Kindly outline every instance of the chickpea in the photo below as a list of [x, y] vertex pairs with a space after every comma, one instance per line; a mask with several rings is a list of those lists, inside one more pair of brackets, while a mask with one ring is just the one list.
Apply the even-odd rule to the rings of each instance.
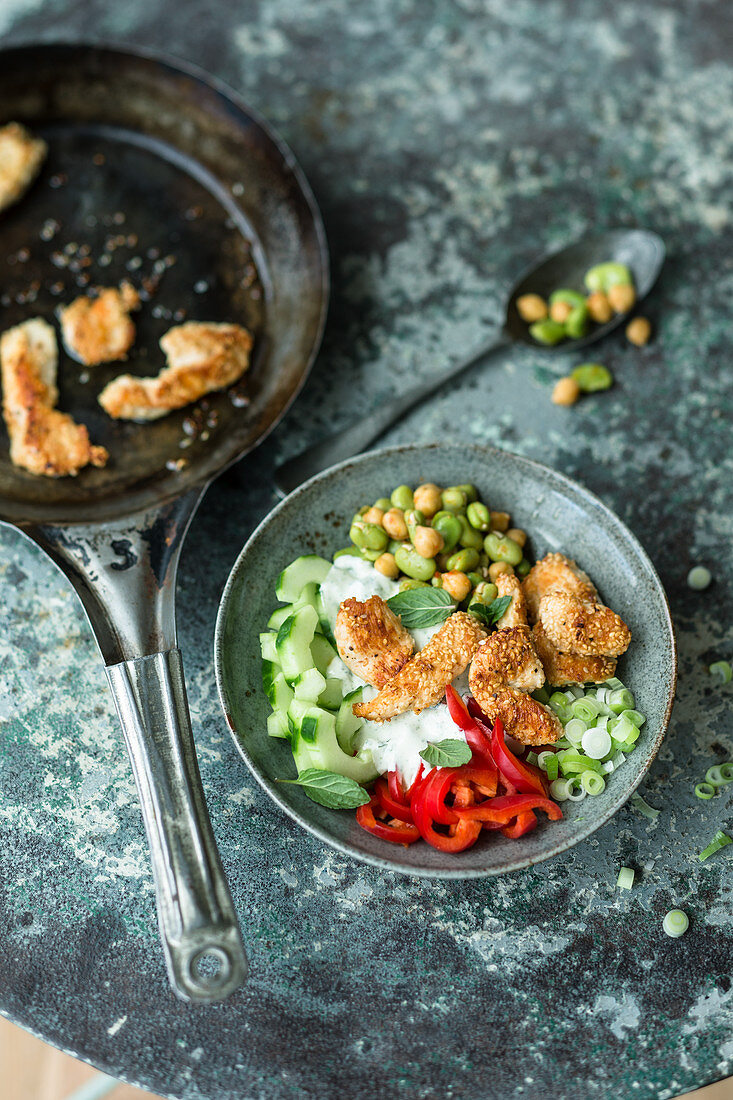
[[374, 568], [383, 575], [392, 579], [396, 579], [400, 572], [393, 554], [386, 551], [378, 557], [374, 563]]
[[551, 306], [549, 312], [550, 318], [554, 321], [564, 324], [572, 311], [572, 306], [567, 301], [556, 301]]
[[458, 571], [451, 571], [442, 574], [442, 588], [447, 591], [452, 598], [459, 602], [467, 598], [472, 588], [471, 582], [469, 578], [465, 573]]
[[415, 529], [412, 541], [415, 548], [422, 558], [433, 558], [443, 549], [444, 543], [442, 535], [436, 530], [430, 527], [418, 525]]
[[431, 518], [442, 508], [441, 491], [438, 486], [431, 483], [427, 483], [418, 487], [414, 492], [414, 507], [422, 512], [427, 520]]
[[521, 319], [528, 323], [532, 323], [546, 319], [548, 315], [548, 308], [546, 303], [543, 298], [536, 294], [525, 294], [516, 299], [516, 307]]
[[405, 540], [408, 536], [408, 530], [403, 513], [400, 509], [392, 508], [389, 511], [385, 512], [382, 521], [382, 525], [390, 538], [398, 540]]
[[508, 530], [511, 517], [509, 513], [498, 511], [490, 511], [490, 523], [491, 529], [496, 531], [505, 532]]
[[651, 325], [647, 318], [639, 316], [633, 319], [626, 328], [626, 335], [628, 340], [633, 344], [639, 347], [646, 345], [649, 341], [651, 334]]
[[525, 531], [521, 529], [512, 528], [506, 532], [507, 536], [517, 542], [520, 547], [524, 548], [527, 540], [527, 535]]
[[587, 296], [586, 303], [589, 315], [594, 322], [601, 324], [607, 323], [612, 318], [612, 309], [610, 303], [606, 294], [601, 291], [597, 291]]
[[382, 525], [383, 523], [384, 511], [375, 505], [370, 508], [363, 514], [362, 519], [366, 522]]
[[514, 575], [514, 568], [508, 563], [504, 561], [499, 561], [491, 564], [488, 571], [489, 577], [492, 582], [495, 582], [497, 577], [501, 574], [507, 574]]
[[607, 293], [607, 298], [611, 306], [616, 313], [624, 313], [630, 310], [636, 302], [636, 296], [634, 287], [630, 285], [620, 284], [610, 287]]
[[570, 376], [559, 379], [555, 386], [552, 393], [552, 399], [553, 403], [563, 406], [571, 406], [578, 400], [580, 393], [580, 389], [577, 382]]

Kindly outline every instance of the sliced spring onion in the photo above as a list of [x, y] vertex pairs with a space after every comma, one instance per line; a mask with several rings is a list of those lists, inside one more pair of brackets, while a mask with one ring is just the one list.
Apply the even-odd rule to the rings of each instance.
[[577, 718], [572, 718], [565, 726], [565, 737], [574, 745], [580, 745], [583, 737], [588, 728], [587, 723], [582, 720]]
[[637, 811], [650, 820], [654, 820], [660, 815], [660, 810], [649, 805], [642, 796], [637, 793], [630, 797], [630, 803]]
[[725, 784], [722, 778], [719, 765], [714, 765], [707, 769], [705, 776], [705, 782], [716, 788]]
[[710, 782], [702, 782], [695, 785], [694, 792], [697, 797], [704, 800], [710, 799], [716, 794], [716, 789]]
[[559, 763], [556, 754], [551, 752], [546, 760], [544, 769], [547, 773], [548, 779], [552, 781], [557, 780], [559, 769]]
[[571, 708], [573, 717], [578, 718], [589, 723], [593, 721], [601, 712], [603, 708], [601, 704], [595, 699], [589, 696], [574, 701]]
[[710, 844], [698, 855], [698, 859], [702, 862], [718, 851], [732, 843], [733, 841], [728, 835], [719, 830], [715, 835]]
[[614, 713], [619, 714], [625, 710], [633, 709], [635, 701], [633, 695], [625, 687], [611, 692], [607, 700], [607, 704]]
[[617, 880], [617, 889], [630, 890], [633, 886], [635, 875], [634, 869], [627, 867], [622, 867], [619, 872]]
[[587, 792], [582, 786], [579, 790], [575, 790], [569, 787], [568, 795], [568, 799], [572, 801], [579, 801], [583, 800], [586, 796]]
[[728, 761], [720, 765], [720, 770], [721, 776], [726, 784], [733, 782], [733, 761]]
[[715, 662], [709, 666], [709, 673], [718, 683], [725, 684], [730, 682], [733, 678], [733, 669], [728, 661], [723, 660]]
[[616, 677], [611, 677], [605, 681], [605, 688], [607, 689], [616, 690], [621, 689], [625, 686], [621, 680]]
[[547, 761], [551, 758], [555, 758], [555, 753], [549, 750], [545, 750], [538, 754], [537, 761], [537, 766], [542, 770], [546, 772], [547, 770]]
[[684, 935], [689, 926], [689, 919], [683, 911], [678, 909], [673, 909], [666, 914], [663, 920], [663, 929], [666, 934], [674, 939]]
[[553, 799], [559, 802], [565, 801], [569, 798], [570, 784], [567, 779], [555, 779], [550, 786], [550, 793]]
[[605, 788], [605, 781], [602, 776], [591, 770], [587, 770], [580, 774], [581, 787], [589, 795], [596, 796], [602, 793]]
[[712, 575], [709, 569], [703, 566], [695, 566], [689, 572], [687, 578], [688, 586], [694, 590], [700, 591], [706, 589], [710, 584], [712, 580]]
[[530, 751], [527, 753], [526, 758], [527, 763], [534, 765], [538, 764], [537, 763], [538, 757], [536, 753]]
[[620, 717], [624, 718], [638, 728], [640, 728], [645, 723], [646, 719], [642, 713], [633, 709], [623, 710]]
[[612, 746], [612, 742], [610, 734], [605, 729], [593, 728], [586, 731], [582, 739], [582, 746], [583, 750], [587, 756], [594, 760], [601, 760], [611, 752]]

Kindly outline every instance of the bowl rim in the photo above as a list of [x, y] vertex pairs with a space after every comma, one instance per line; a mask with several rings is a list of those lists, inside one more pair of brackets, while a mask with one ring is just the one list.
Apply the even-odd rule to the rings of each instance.
[[[230, 571], [217, 611], [214, 640], [214, 665], [218, 696], [233, 741], [252, 774], [273, 801], [292, 819], [317, 838], [348, 857], [376, 867], [414, 877], [452, 880], [485, 878], [513, 872], [544, 862], [575, 846], [607, 823], [630, 798], [647, 774], [658, 752], [668, 728], [675, 697], [678, 666], [677, 644], [668, 598], [654, 565], [639, 541], [622, 520], [597, 496], [579, 482], [536, 460], [486, 444], [447, 441], [440, 443], [404, 444], [374, 449], [334, 465], [314, 476], [290, 493], [263, 517], [241, 549]], [[579, 830], [578, 834], [551, 847], [539, 857], [533, 856], [518, 857], [499, 867], [486, 868], [424, 869], [358, 850], [309, 821], [280, 797], [276, 785], [262, 773], [241, 741], [228, 708], [222, 665], [224, 625], [232, 590], [244, 565], [251, 546], [275, 518], [294, 503], [314, 485], [338, 472], [348, 473], [351, 469], [385, 456], [435, 452], [445, 447], [467, 446], [490, 461], [495, 456], [508, 457], [529, 472], [538, 472], [556, 479], [560, 487], [580, 494], [602, 511], [612, 524], [620, 528], [648, 569], [657, 589], [664, 615], [670, 649], [671, 664], [665, 709], [655, 741], [648, 746], [648, 760], [637, 778], [601, 816]]]

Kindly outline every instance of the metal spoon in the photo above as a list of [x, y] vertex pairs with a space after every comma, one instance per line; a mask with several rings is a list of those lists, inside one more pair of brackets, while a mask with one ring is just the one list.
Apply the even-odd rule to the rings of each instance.
[[486, 356], [515, 342], [523, 343], [538, 351], [556, 351], [572, 353], [601, 339], [627, 319], [627, 314], [616, 314], [606, 325], [593, 325], [585, 337], [575, 340], [565, 340], [551, 348], [539, 344], [530, 336], [527, 323], [520, 318], [516, 306], [517, 298], [526, 293], [536, 293], [546, 298], [559, 287], [582, 288], [584, 272], [596, 264], [611, 260], [626, 264], [633, 273], [638, 303], [646, 296], [655, 284], [665, 258], [665, 245], [658, 235], [650, 231], [617, 229], [587, 237], [549, 256], [522, 275], [512, 290], [507, 302], [505, 319], [502, 329], [484, 344], [444, 371], [395, 396], [369, 415], [285, 462], [275, 471], [274, 480], [278, 493], [285, 495], [319, 472], [364, 450], [396, 421], [446, 383]]

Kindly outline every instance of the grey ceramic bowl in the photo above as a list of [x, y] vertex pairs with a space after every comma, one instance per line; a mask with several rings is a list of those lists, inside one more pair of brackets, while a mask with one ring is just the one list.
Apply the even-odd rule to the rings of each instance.
[[[276, 803], [310, 832], [346, 854], [384, 868], [417, 875], [456, 878], [478, 877], [513, 871], [549, 858], [582, 840], [607, 821], [638, 786], [660, 746], [670, 717], [676, 677], [676, 656], [673, 629], [665, 594], [651, 562], [633, 535], [601, 501], [573, 481], [533, 461], [488, 447], [441, 444], [392, 448], [370, 453], [339, 465], [306, 483], [282, 502], [254, 532], [235, 563], [222, 598], [216, 627], [215, 660], [218, 688], [226, 719], [246, 764]], [[633, 633], [632, 647], [619, 663], [618, 674], [635, 694], [638, 708], [648, 717], [637, 747], [599, 796], [563, 805], [564, 820], [550, 824], [543, 820], [535, 831], [515, 842], [496, 834], [483, 836], [471, 850], [457, 855], [444, 854], [419, 841], [408, 849], [387, 844], [358, 827], [352, 811], [331, 811], [311, 802], [298, 786], [277, 784], [276, 779], [296, 776], [288, 743], [266, 735], [267, 701], [262, 690], [258, 636], [276, 605], [274, 589], [279, 572], [297, 555], [314, 552], [329, 557], [348, 542], [349, 520], [358, 507], [386, 495], [399, 483], [417, 484], [425, 480], [442, 485], [473, 482], [493, 509], [510, 511], [513, 524], [530, 533], [530, 553], [537, 558], [552, 550], [565, 551], [590, 573], [604, 599], [625, 618]]]

